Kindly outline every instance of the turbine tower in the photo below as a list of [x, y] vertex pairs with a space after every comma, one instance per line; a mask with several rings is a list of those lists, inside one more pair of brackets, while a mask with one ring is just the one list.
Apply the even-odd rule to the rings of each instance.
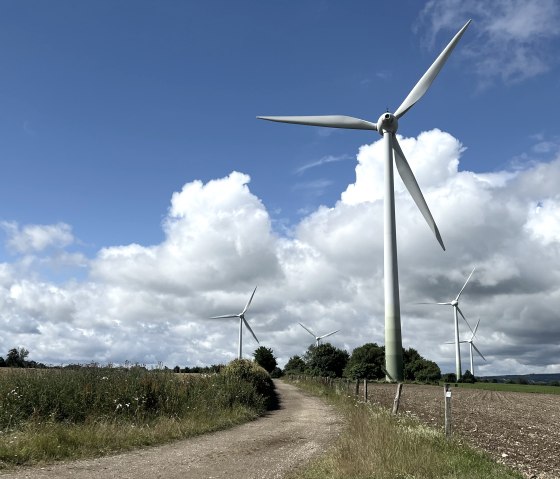
[[428, 304], [445, 305], [449, 305], [453, 307], [454, 315], [455, 341], [454, 341], [456, 348], [455, 347], [456, 365], [456, 372], [457, 380], [461, 379], [462, 373], [460, 351], [459, 328], [458, 321], [458, 312], [467, 324], [472, 333], [473, 331], [464, 315], [459, 306], [459, 300], [462, 293], [470, 279], [476, 268], [474, 267], [463, 286], [459, 292], [455, 299], [447, 302], [429, 303], [417, 303], [420, 304]]
[[308, 328], [301, 323], [297, 323], [315, 338], [316, 344], [316, 346], [319, 346], [320, 342], [320, 340], [332, 335], [340, 331], [340, 329], [321, 336], [318, 336]]
[[245, 318], [245, 314], [249, 308], [257, 288], [256, 286], [250, 298], [242, 312], [238, 314], [223, 315], [219, 316], [212, 317], [209, 319], [239, 318], [239, 341], [238, 358], [242, 360], [242, 341], [243, 323], [251, 333], [258, 344], [260, 344], [258, 339]]
[[399, 144], [396, 135], [399, 120], [427, 91], [464, 33], [471, 21], [470, 19], [458, 32], [429, 68], [410, 92], [403, 102], [394, 113], [387, 112], [382, 114], [376, 123], [352, 117], [338, 115], [316, 116], [260, 116], [256, 118], [272, 121], [335, 128], [373, 130], [383, 136], [385, 148], [384, 227], [384, 276], [385, 298], [385, 347], [387, 378], [399, 381], [404, 380], [398, 278], [398, 274], [393, 175], [393, 158], [398, 172], [415, 202], [441, 246], [445, 250], [441, 236], [411, 169]]

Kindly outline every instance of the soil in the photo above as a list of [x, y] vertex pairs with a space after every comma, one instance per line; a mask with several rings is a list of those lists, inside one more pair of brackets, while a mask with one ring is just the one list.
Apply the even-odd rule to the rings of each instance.
[[[452, 412], [452, 432], [454, 436], [490, 454], [496, 461], [510, 466], [518, 470], [527, 478], [550, 479], [560, 479], [560, 395], [489, 391], [477, 389], [452, 388], [451, 408]], [[429, 425], [443, 429], [444, 425], [444, 387], [404, 384], [402, 391], [399, 408], [399, 414], [413, 415]], [[386, 407], [392, 407], [397, 385], [379, 384], [368, 384], [368, 400]]]
[[289, 472], [302, 465], [315, 455], [322, 453], [337, 436], [342, 426], [342, 421], [324, 401], [309, 395], [291, 385], [275, 381], [276, 388], [280, 402], [279, 408], [252, 422], [226, 430], [164, 445], [107, 457], [61, 463], [38, 467], [20, 468], [0, 475], [4, 479], [13, 478], [24, 479], [103, 479], [107, 478], [124, 479], [211, 479], [263, 479], [282, 478]]

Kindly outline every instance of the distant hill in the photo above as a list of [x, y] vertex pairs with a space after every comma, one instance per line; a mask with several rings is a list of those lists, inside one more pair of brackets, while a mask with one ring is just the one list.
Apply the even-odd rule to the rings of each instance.
[[499, 382], [503, 382], [512, 381], [516, 382], [520, 380], [523, 380], [530, 384], [544, 384], [549, 383], [555, 381], [560, 382], [560, 373], [552, 373], [548, 374], [537, 374], [515, 375], [505, 375], [483, 376], [477, 377], [477, 379], [482, 380], [491, 380], [495, 379]]

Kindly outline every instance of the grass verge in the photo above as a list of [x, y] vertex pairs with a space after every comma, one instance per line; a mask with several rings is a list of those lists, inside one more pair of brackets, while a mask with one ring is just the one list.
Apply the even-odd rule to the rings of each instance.
[[399, 416], [395, 417], [388, 411], [373, 405], [362, 402], [342, 391], [338, 391], [312, 381], [293, 381], [292, 383], [313, 394], [322, 397], [338, 409], [345, 419], [347, 426], [336, 443], [328, 453], [292, 475], [290, 479], [428, 479], [436, 478], [453, 479], [522, 479], [522, 475], [493, 461], [489, 456], [460, 444], [455, 440], [448, 441], [441, 432], [423, 425], [418, 421], [411, 418]]

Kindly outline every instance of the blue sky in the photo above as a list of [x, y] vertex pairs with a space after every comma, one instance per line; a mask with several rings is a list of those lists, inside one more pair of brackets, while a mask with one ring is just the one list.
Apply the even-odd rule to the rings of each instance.
[[[73, 359], [218, 363], [236, 350], [225, 335], [207, 343], [191, 339], [192, 355], [184, 361], [179, 344], [171, 353], [152, 354], [139, 346], [134, 358], [122, 358], [109, 347], [111, 332], [99, 343], [70, 347], [58, 327], [62, 322], [68, 335], [103, 336], [94, 327], [86, 335], [74, 321], [77, 315], [122, 323], [114, 305], [94, 312], [77, 298], [85, 291], [135, 289], [128, 279], [137, 265], [109, 278], [100, 264], [108, 253], [131, 257], [132, 244], [154, 253], [170, 242], [174, 192], [178, 202], [183, 186], [229, 178], [242, 194], [249, 187], [253, 207], [267, 216], [269, 241], [282, 274], [245, 271], [242, 276], [162, 301], [171, 319], [162, 320], [154, 311], [141, 320], [150, 331], [162, 329], [160, 340], [181, 332], [181, 318], [194, 328], [185, 338], [203, 338], [206, 330], [199, 320], [202, 310], [190, 318], [184, 308], [219, 293], [224, 301], [208, 302], [209, 315], [228, 308], [228, 287], [242, 299], [257, 283], [270, 285], [270, 294], [291, 297], [278, 282], [288, 274], [280, 252], [287, 241], [303, 242], [324, 206], [343, 218], [338, 206], [349, 185], [359, 184], [359, 148], [379, 140], [377, 133], [272, 124], [256, 120], [257, 115], [346, 114], [375, 122], [383, 111], [397, 107], [444, 46], [469, 17], [474, 21], [425, 97], [401, 120], [399, 133], [409, 139], [437, 129], [461, 142], [458, 172], [490, 176], [494, 186], [524, 172], [553, 164], [559, 155], [560, 133], [556, 119], [560, 81], [558, 20], [560, 8], [555, 1], [442, 2], [228, 1], [119, 1], [4, 2], [0, 10], [0, 157], [3, 166], [0, 178], [0, 263], [5, 269], [5, 318], [37, 323], [29, 332], [17, 327], [0, 344], [6, 350], [16, 342], [29, 348], [38, 360], [55, 361], [55, 354], [44, 345], [54, 333]], [[488, 250], [478, 256], [459, 245], [480, 242], [471, 229], [482, 225], [476, 234], [493, 234], [496, 218], [487, 218], [489, 229], [468, 199], [457, 204], [462, 221], [455, 230], [439, 221], [437, 207], [428, 201], [450, 251], [437, 272], [460, 284], [473, 266], [490, 259]], [[536, 234], [545, 248], [556, 249], [556, 195], [553, 185], [526, 196], [528, 180], [522, 180], [508, 198], [548, 206], [548, 223], [540, 221]], [[72, 312], [46, 314], [40, 306], [51, 287], [71, 298]], [[279, 338], [290, 330], [299, 313], [287, 320], [282, 314], [266, 316], [261, 302], [262, 325], [272, 325]], [[552, 370], [559, 359], [510, 363], [509, 371]], [[278, 340], [269, 344], [286, 360], [303, 346]], [[353, 336], [349, 329], [339, 345], [350, 348], [381, 336]], [[37, 295], [15, 301], [13, 287], [33, 284]], [[361, 319], [369, 307], [350, 295], [347, 302]], [[418, 174], [420, 186], [440, 191], [428, 181], [429, 171]], [[305, 319], [319, 330], [323, 320], [309, 312]], [[146, 296], [163, 294], [156, 285], [143, 286]], [[159, 261], [156, 267], [169, 284], [172, 274]], [[528, 216], [519, 228], [525, 231], [538, 220]], [[232, 170], [250, 176], [250, 181], [230, 178]], [[507, 286], [487, 277], [477, 285]], [[209, 216], [217, 203], [200, 203]], [[507, 345], [513, 350], [523, 341], [521, 335]], [[534, 277], [516, 265], [517, 277]], [[190, 260], [184, 263], [185, 272], [197, 270]], [[336, 322], [335, 315], [324, 320], [326, 329]], [[545, 257], [542, 264], [552, 264], [558, 256]], [[404, 309], [410, 318], [425, 314]], [[210, 257], [220, 257], [220, 251], [208, 250]], [[202, 342], [208, 350], [196, 357]], [[343, 254], [331, 257], [348, 264]], [[199, 233], [193, 223], [187, 235]], [[323, 234], [336, 236], [323, 224]], [[460, 189], [448, 190], [454, 200]], [[195, 213], [181, 210], [181, 219]], [[348, 270], [347, 282], [357, 281]], [[554, 173], [548, 173], [547, 181], [554, 183]], [[515, 244], [510, 254], [524, 249]], [[495, 364], [487, 371], [502, 372]], [[440, 362], [448, 360], [442, 348]], [[212, 357], [211, 348], [223, 351]], [[506, 248], [506, 239], [495, 248]]]

